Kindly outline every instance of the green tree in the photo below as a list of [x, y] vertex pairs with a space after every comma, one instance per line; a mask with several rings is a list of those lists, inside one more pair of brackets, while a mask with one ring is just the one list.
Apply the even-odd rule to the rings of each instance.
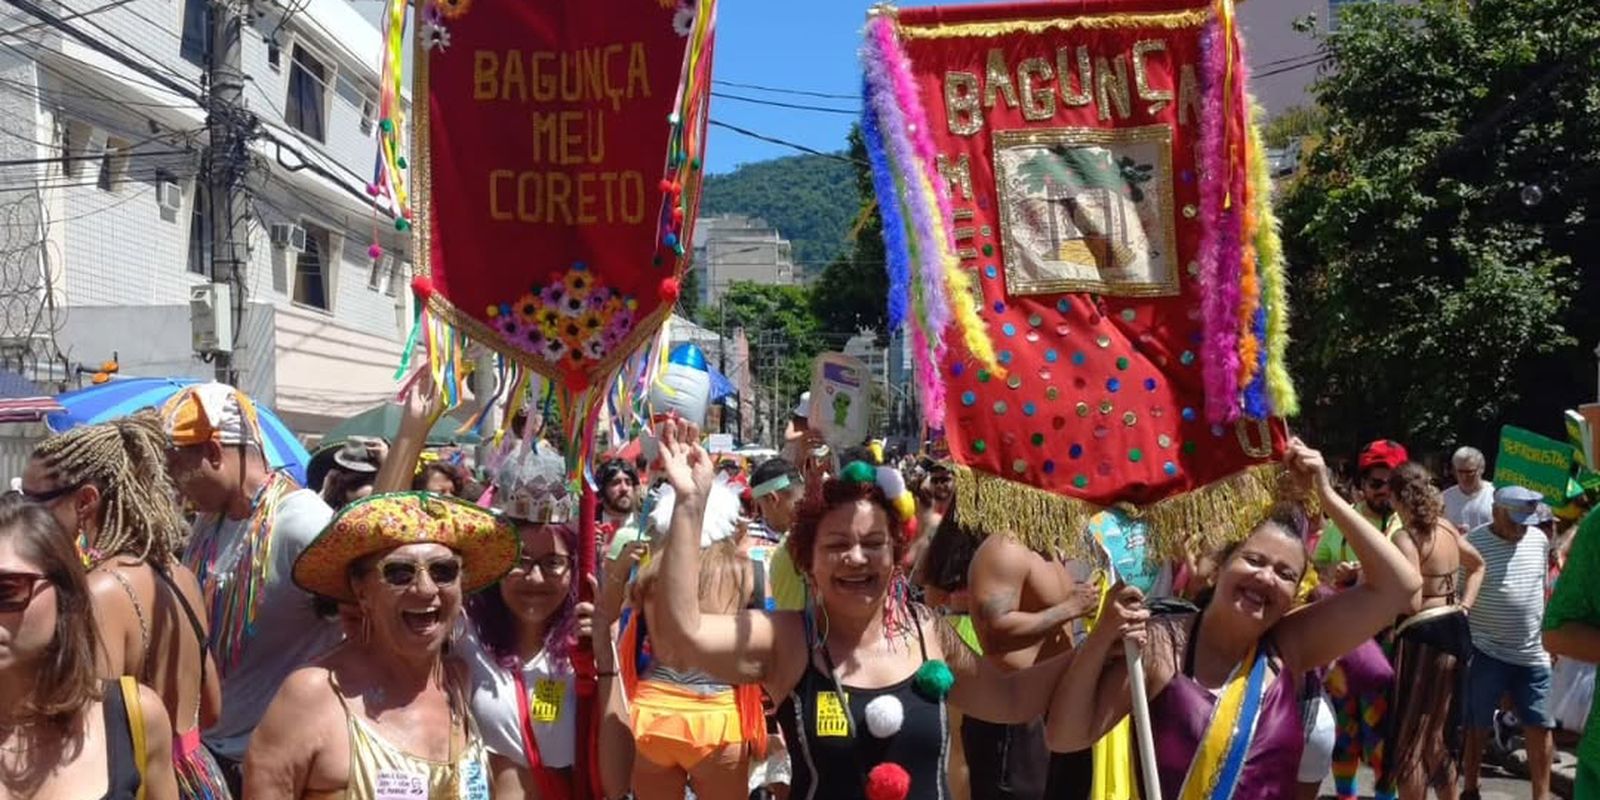
[[676, 313], [687, 319], [694, 320], [698, 318], [700, 310], [701, 279], [700, 275], [702, 268], [698, 263], [692, 262], [681, 279], [679, 296], [676, 306]]
[[772, 349], [767, 358], [752, 358], [754, 380], [770, 385], [777, 384], [796, 394], [809, 384], [812, 359], [825, 348], [820, 325], [811, 308], [809, 293], [805, 287], [769, 285], [741, 281], [731, 284], [721, 297], [719, 309], [708, 309], [704, 316], [707, 325], [720, 331], [743, 327], [752, 341], [752, 351], [759, 344]]
[[794, 260], [803, 268], [814, 272], [849, 249], [848, 234], [855, 219], [857, 207], [853, 197], [841, 195], [840, 188], [849, 185], [852, 175], [851, 166], [836, 156], [800, 155], [742, 165], [730, 173], [707, 176], [704, 182], [700, 210], [702, 216], [725, 213], [744, 214], [762, 218], [792, 243]]
[[1326, 116], [1326, 135], [1281, 203], [1298, 341], [1290, 354], [1306, 402], [1302, 426], [1328, 448], [1349, 453], [1365, 439], [1392, 435], [1425, 452], [1468, 442], [1492, 449], [1499, 426], [1510, 422], [1558, 434], [1561, 410], [1593, 396], [1594, 345], [1600, 335], [1600, 270], [1587, 267], [1600, 251], [1595, 204], [1600, 183], [1600, 5], [1586, 0], [1484, 0], [1469, 7], [1452, 0], [1426, 0], [1418, 5], [1356, 4], [1346, 5], [1339, 29], [1324, 40], [1329, 67], [1314, 92]]
[[[853, 222], [854, 235], [850, 252], [834, 258], [811, 285], [811, 307], [823, 330], [835, 332], [850, 332], [870, 328], [886, 336], [888, 284], [881, 218], [878, 212], [864, 140], [858, 127], [853, 127], [849, 135], [848, 157], [853, 161], [856, 210]], [[842, 185], [835, 189], [836, 194], [844, 189]]]
[[1270, 148], [1284, 148], [1293, 140], [1307, 137], [1320, 138], [1326, 129], [1327, 113], [1318, 106], [1293, 106], [1283, 110], [1269, 120], [1262, 128], [1263, 143]]

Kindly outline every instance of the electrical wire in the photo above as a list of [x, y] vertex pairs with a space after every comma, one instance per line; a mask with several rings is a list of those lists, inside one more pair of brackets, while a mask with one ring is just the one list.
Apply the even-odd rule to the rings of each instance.
[[710, 126], [721, 128], [746, 137], [789, 148], [804, 153], [828, 158], [863, 167], [869, 167], [867, 163], [836, 153], [827, 153], [807, 146], [753, 131], [712, 118], [708, 121]]
[[710, 91], [711, 97], [773, 107], [852, 116], [859, 116], [861, 112], [857, 110], [780, 102], [720, 92]]
[[752, 90], [772, 93], [828, 99], [861, 100], [861, 96], [857, 94], [843, 94], [784, 88], [714, 79], [711, 84], [735, 88]]

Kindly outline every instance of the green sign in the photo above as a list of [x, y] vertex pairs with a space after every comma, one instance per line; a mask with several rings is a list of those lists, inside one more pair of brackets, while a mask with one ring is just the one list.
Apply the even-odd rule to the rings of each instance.
[[1521, 486], [1543, 494], [1547, 503], [1553, 507], [1560, 507], [1582, 491], [1572, 478], [1575, 466], [1575, 449], [1571, 443], [1555, 440], [1508, 424], [1502, 428], [1498, 455], [1494, 465], [1493, 482], [1498, 486]]

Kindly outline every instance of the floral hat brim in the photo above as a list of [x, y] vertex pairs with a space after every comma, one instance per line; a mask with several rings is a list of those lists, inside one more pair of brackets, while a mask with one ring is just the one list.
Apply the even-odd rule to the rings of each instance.
[[495, 513], [458, 498], [428, 492], [414, 491], [373, 495], [346, 506], [294, 561], [293, 580], [303, 590], [347, 603], [356, 602], [348, 577], [350, 566], [358, 560], [409, 544], [436, 543], [449, 548], [461, 557], [463, 565], [461, 583], [464, 595], [494, 584], [513, 567], [521, 546], [513, 524]]

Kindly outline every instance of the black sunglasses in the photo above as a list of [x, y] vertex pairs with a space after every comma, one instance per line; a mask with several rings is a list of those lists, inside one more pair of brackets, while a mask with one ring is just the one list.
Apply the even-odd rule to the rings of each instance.
[[425, 570], [434, 585], [441, 588], [455, 585], [462, 571], [461, 561], [453, 559], [446, 559], [424, 563], [416, 561], [390, 561], [382, 563], [379, 567], [380, 574], [386, 583], [395, 587], [408, 587], [416, 583], [420, 573]]
[[1386, 480], [1378, 479], [1369, 479], [1366, 483], [1366, 487], [1370, 490], [1378, 490], [1386, 487], [1388, 483]]
[[20, 490], [20, 494], [29, 501], [40, 504], [48, 504], [81, 488], [86, 482], [80, 482], [62, 486], [41, 492], [30, 492], [25, 489]]
[[25, 610], [35, 596], [40, 584], [49, 580], [48, 576], [36, 573], [16, 572], [0, 572], [0, 613], [13, 613]]

